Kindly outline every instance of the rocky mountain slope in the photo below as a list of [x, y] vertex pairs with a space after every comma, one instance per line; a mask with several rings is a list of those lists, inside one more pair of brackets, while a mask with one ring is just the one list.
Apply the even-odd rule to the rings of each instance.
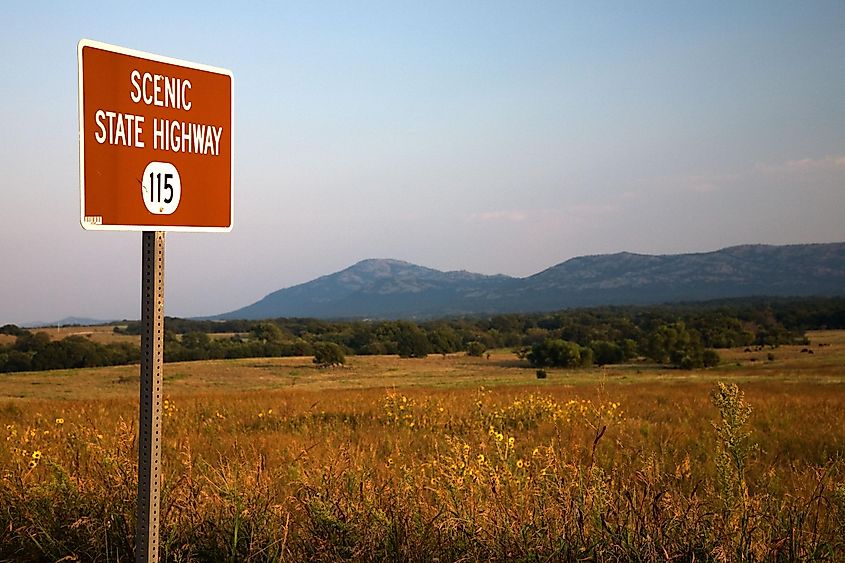
[[251, 319], [287, 317], [344, 318], [425, 318], [466, 314], [546, 311], [573, 307], [619, 304], [646, 304], [740, 297], [757, 295], [778, 296], [845, 295], [845, 243], [784, 246], [745, 245], [704, 253], [653, 256], [623, 252], [617, 254], [577, 257], [525, 278], [515, 278], [502, 275], [491, 276], [461, 271], [444, 272], [396, 260], [365, 260], [339, 272], [296, 286], [279, 290], [248, 306], [216, 317], [223, 319]]

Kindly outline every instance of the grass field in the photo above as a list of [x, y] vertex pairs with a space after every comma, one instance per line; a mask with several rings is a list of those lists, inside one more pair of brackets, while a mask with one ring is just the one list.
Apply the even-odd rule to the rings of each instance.
[[[71, 336], [81, 336], [99, 344], [129, 343], [140, 346], [140, 335], [114, 333], [115, 325], [95, 325], [93, 326], [71, 326], [27, 329], [33, 333], [43, 332], [48, 335], [51, 340], [59, 340]], [[8, 334], [0, 334], [0, 345], [14, 344], [16, 337]], [[208, 335], [212, 339], [220, 339], [229, 338], [236, 335], [236, 333], [213, 333]]]
[[[165, 365], [164, 492], [162, 503], [162, 558], [169, 561], [269, 561], [342, 560], [451, 561], [629, 561], [836, 561], [845, 559], [845, 332], [814, 332], [809, 346], [724, 351], [719, 368], [687, 372], [640, 364], [578, 370], [550, 370], [544, 381], [507, 351], [486, 359], [458, 355], [409, 360], [392, 357], [351, 357], [349, 367], [317, 370], [308, 358], [278, 358], [169, 364]], [[131, 560], [136, 474], [137, 366], [3, 375], [0, 379], [0, 505], [0, 560]]]
[[[79, 336], [87, 338], [99, 344], [108, 344], [124, 342], [139, 345], [140, 341], [140, 336], [126, 335], [115, 333], [113, 325], [96, 325], [94, 326], [65, 326], [31, 329], [28, 331], [34, 333], [42, 332], [46, 334], [53, 340], [59, 340], [71, 336]], [[7, 344], [13, 344], [16, 338], [15, 336], [4, 334], [0, 334], [0, 345]]]

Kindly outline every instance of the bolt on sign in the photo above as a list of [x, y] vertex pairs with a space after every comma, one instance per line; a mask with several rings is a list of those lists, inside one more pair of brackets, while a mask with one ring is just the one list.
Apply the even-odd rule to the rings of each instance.
[[151, 54], [84, 39], [78, 45], [81, 224], [88, 230], [179, 231], [230, 231], [233, 219], [233, 131], [232, 73], [228, 70]]

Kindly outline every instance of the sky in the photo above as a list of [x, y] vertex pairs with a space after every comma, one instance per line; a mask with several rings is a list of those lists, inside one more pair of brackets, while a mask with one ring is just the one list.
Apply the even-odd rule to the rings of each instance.
[[234, 77], [235, 122], [234, 227], [230, 233], [168, 233], [166, 240], [166, 314], [181, 317], [219, 314], [250, 304], [271, 292], [335, 272], [365, 258], [394, 258], [437, 269], [526, 276], [576, 256], [625, 251], [654, 254], [710, 251], [737, 244], [845, 242], [845, 2], [476, 2], [428, 0], [424, 2], [3, 2], [4, 32], [0, 37], [0, 169], [4, 173], [0, 210], [0, 323], [54, 322], [70, 315], [100, 319], [135, 319], [140, 317], [141, 233], [84, 231], [79, 224], [77, 42], [84, 38], [232, 70]]

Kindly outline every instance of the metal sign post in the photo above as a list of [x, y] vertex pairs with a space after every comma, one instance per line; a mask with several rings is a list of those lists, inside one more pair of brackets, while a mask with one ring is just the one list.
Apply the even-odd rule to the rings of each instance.
[[165, 233], [161, 231], [143, 231], [142, 236], [142, 315], [140, 382], [139, 445], [136, 545], [136, 562], [158, 562], [161, 471], [162, 406], [164, 319], [164, 261]]

